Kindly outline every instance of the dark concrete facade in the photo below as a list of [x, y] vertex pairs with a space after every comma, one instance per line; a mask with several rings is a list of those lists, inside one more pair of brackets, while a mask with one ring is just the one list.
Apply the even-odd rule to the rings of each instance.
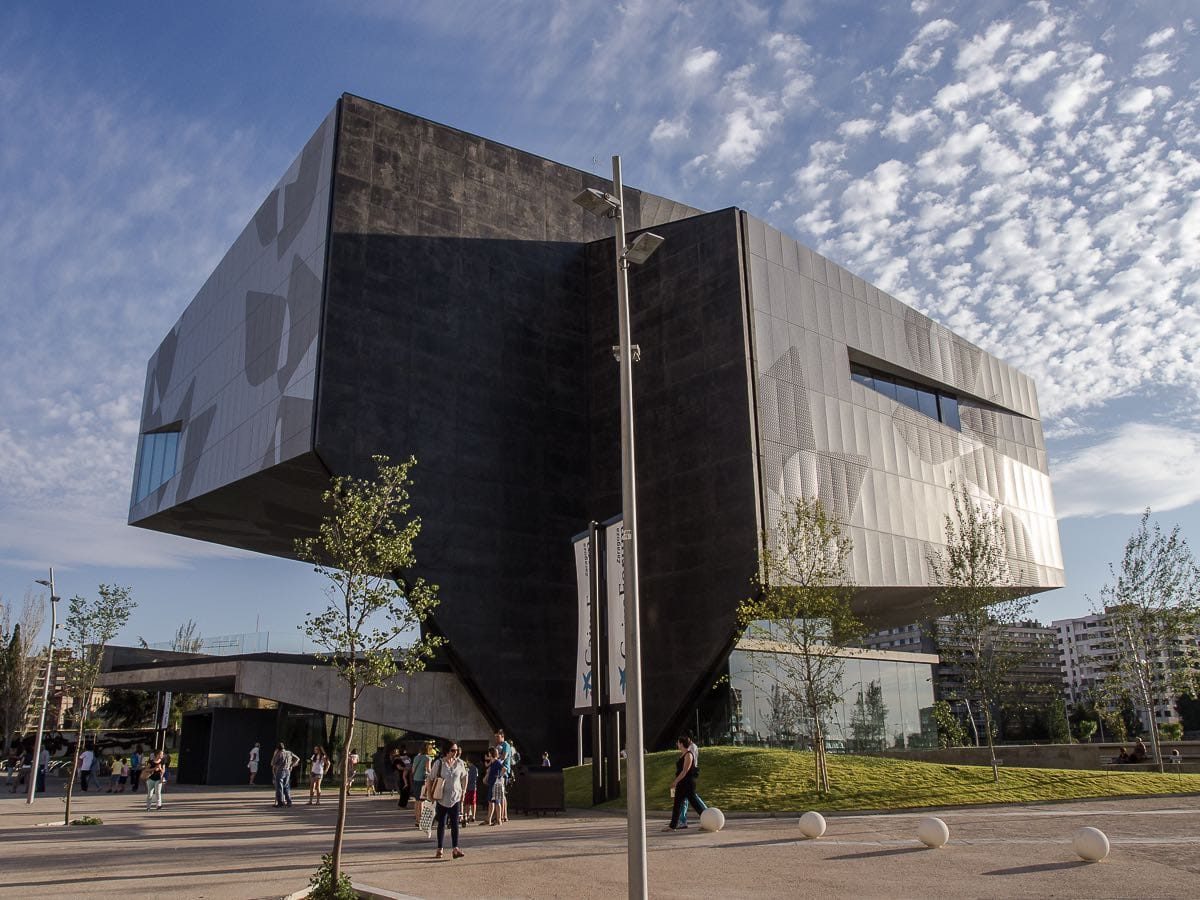
[[[272, 197], [307, 197], [309, 183], [327, 186], [324, 212], [308, 210], [306, 241], [321, 249], [319, 324], [308, 343], [289, 340], [297, 316], [290, 290], [275, 288], [276, 301], [256, 299], [279, 280], [271, 266], [221, 263], [221, 304], [198, 297], [180, 323], [198, 318], [192, 307], [216, 306], [219, 328], [175, 328], [150, 364], [142, 431], [178, 421], [183, 470], [227, 439], [225, 406], [258, 410], [233, 442], [232, 461], [183, 484], [179, 475], [131, 506], [130, 523], [287, 556], [318, 519], [317, 499], [330, 474], [369, 474], [372, 454], [418, 458], [412, 504], [425, 523], [416, 549], [423, 576], [440, 585], [442, 602], [432, 626], [449, 638], [448, 657], [484, 712], [529, 750], [573, 748], [571, 705], [576, 607], [570, 536], [621, 511], [612, 223], [593, 218], [571, 202], [580, 189], [609, 187], [603, 179], [346, 94], [315, 137], [328, 171], [312, 181], [301, 157]], [[632, 231], [652, 227], [668, 241], [655, 256], [632, 272], [633, 334], [643, 353], [635, 374], [647, 735], [665, 746], [691, 701], [707, 688], [736, 640], [734, 609], [750, 590], [759, 532], [780, 501], [801, 488], [840, 504], [849, 525], [888, 550], [901, 521], [879, 523], [875, 505], [865, 520], [858, 499], [872, 466], [896, 468], [894, 460], [828, 446], [838, 406], [808, 406], [822, 386], [832, 399], [852, 398], [844, 330], [832, 333], [813, 312], [812, 357], [801, 334], [789, 345], [786, 323], [820, 292], [827, 320], [836, 299], [829, 282], [845, 276], [846, 304], [866, 296], [865, 283], [805, 249], [803, 274], [795, 248], [776, 238], [768, 255], [764, 224], [735, 209], [708, 213], [626, 188], [626, 224]], [[224, 387], [210, 407], [165, 405], [158, 372], [176, 344], [204, 362], [197, 376]], [[262, 385], [290, 385], [312, 359], [307, 428], [294, 427], [298, 405], [262, 395]], [[921, 591], [922, 572], [890, 566], [873, 582], [864, 559], [860, 583], [889, 591]], [[261, 212], [242, 238], [281, 260], [279, 218]], [[868, 343], [869, 331], [854, 338], [876, 357], [897, 356], [892, 342]], [[996, 383], [1028, 388], [995, 361]], [[774, 316], [786, 324], [776, 348]], [[906, 372], [920, 363], [895, 358]]]

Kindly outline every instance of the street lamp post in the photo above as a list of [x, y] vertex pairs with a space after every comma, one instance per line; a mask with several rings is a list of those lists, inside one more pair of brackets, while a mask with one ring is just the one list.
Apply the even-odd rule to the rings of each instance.
[[27, 804], [33, 804], [36, 792], [37, 778], [40, 768], [40, 756], [43, 739], [48, 697], [53, 668], [53, 657], [57, 626], [56, 611], [59, 598], [55, 593], [53, 567], [49, 573], [49, 580], [36, 579], [36, 583], [49, 587], [51, 596], [51, 628], [47, 654], [46, 672], [44, 681], [38, 728], [32, 755], [27, 800]]
[[646, 850], [646, 816], [644, 782], [644, 733], [643, 729], [638, 564], [638, 542], [632, 380], [632, 364], [640, 353], [631, 343], [628, 277], [629, 263], [642, 264], [662, 243], [664, 238], [645, 232], [631, 244], [626, 244], [620, 156], [613, 156], [613, 196], [592, 188], [581, 192], [574, 200], [590, 212], [615, 219], [619, 340], [623, 530], [626, 651], [626, 717], [628, 848], [628, 896], [634, 900], [648, 897]]

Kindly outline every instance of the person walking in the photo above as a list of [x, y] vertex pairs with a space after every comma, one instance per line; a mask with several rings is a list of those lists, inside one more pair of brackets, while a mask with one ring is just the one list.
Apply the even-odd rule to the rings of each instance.
[[359, 763], [359, 755], [356, 748], [352, 748], [349, 755], [349, 773], [348, 777], [349, 781], [347, 789], [348, 794], [353, 791], [354, 783], [357, 773], [357, 767]]
[[449, 818], [453, 858], [462, 858], [465, 854], [459, 847], [459, 831], [462, 799], [465, 793], [467, 778], [466, 768], [461, 758], [460, 748], [458, 742], [451, 742], [445, 756], [435, 762], [428, 772], [426, 801], [436, 803], [437, 842], [436, 859], [444, 859], [443, 848], [446, 823]]
[[166, 777], [166, 769], [162, 751], [156, 749], [145, 768], [146, 786], [146, 810], [162, 809], [162, 790]]
[[415, 803], [414, 807], [415, 811], [416, 827], [420, 827], [421, 812], [424, 801], [424, 789], [427, 772], [436, 749], [434, 742], [427, 742], [422, 751], [413, 759], [412, 776], [412, 786]]
[[540, 764], [541, 768], [551, 768], [551, 762], [548, 751], [543, 751]]
[[679, 754], [676, 765], [676, 776], [670, 785], [673, 799], [672, 817], [670, 824], [664, 827], [663, 831], [672, 831], [679, 830], [679, 822], [682, 806], [685, 800], [690, 801], [695, 808], [701, 808], [702, 804], [695, 792], [696, 779], [694, 757], [689, 749], [690, 739], [685, 735], [681, 735], [676, 743]]
[[397, 782], [399, 786], [399, 796], [398, 807], [407, 808], [409, 800], [412, 795], [412, 785], [413, 761], [406, 747], [402, 747], [394, 763], [397, 773]]
[[50, 754], [48, 748], [43, 745], [40, 749], [35, 788], [35, 793], [45, 793], [46, 789], [46, 779], [48, 772], [50, 761]]
[[290, 784], [292, 772], [299, 763], [299, 757], [286, 748], [283, 742], [279, 742], [271, 762], [275, 789], [275, 807], [292, 806]]
[[260, 761], [260, 743], [256, 742], [250, 751], [247, 766], [249, 773], [249, 785], [254, 785], [259, 767]]
[[[694, 766], [695, 777], [698, 783], [700, 772], [699, 749], [690, 733], [684, 733], [689, 742], [688, 749], [691, 753]], [[685, 798], [682, 805], [678, 828], [683, 829], [688, 828], [687, 821], [689, 806], [689, 800]], [[699, 816], [708, 808], [699, 795], [697, 789], [694, 795], [697, 802], [694, 808]]]
[[138, 793], [140, 786], [143, 771], [144, 761], [141, 745], [137, 745], [130, 757], [130, 789], [131, 793]]
[[322, 747], [316, 746], [310, 760], [310, 792], [309, 805], [319, 805], [321, 797], [321, 783], [329, 762], [327, 757]]
[[83, 750], [79, 758], [78, 767], [81, 791], [89, 791], [89, 783], [91, 776], [95, 755], [93, 750], [89, 746]]

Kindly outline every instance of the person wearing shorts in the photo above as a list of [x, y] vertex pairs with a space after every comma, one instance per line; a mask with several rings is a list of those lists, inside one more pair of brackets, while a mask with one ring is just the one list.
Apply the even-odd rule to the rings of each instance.
[[247, 766], [249, 774], [249, 785], [254, 785], [259, 767], [260, 757], [260, 743], [256, 742], [250, 751]]

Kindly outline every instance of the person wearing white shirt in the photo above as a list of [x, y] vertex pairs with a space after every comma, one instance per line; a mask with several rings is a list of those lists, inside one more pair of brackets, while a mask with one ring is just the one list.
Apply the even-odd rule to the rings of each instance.
[[89, 789], [89, 781], [91, 774], [94, 761], [94, 753], [90, 748], [84, 750], [79, 757], [78, 768], [81, 790], [86, 791]]

